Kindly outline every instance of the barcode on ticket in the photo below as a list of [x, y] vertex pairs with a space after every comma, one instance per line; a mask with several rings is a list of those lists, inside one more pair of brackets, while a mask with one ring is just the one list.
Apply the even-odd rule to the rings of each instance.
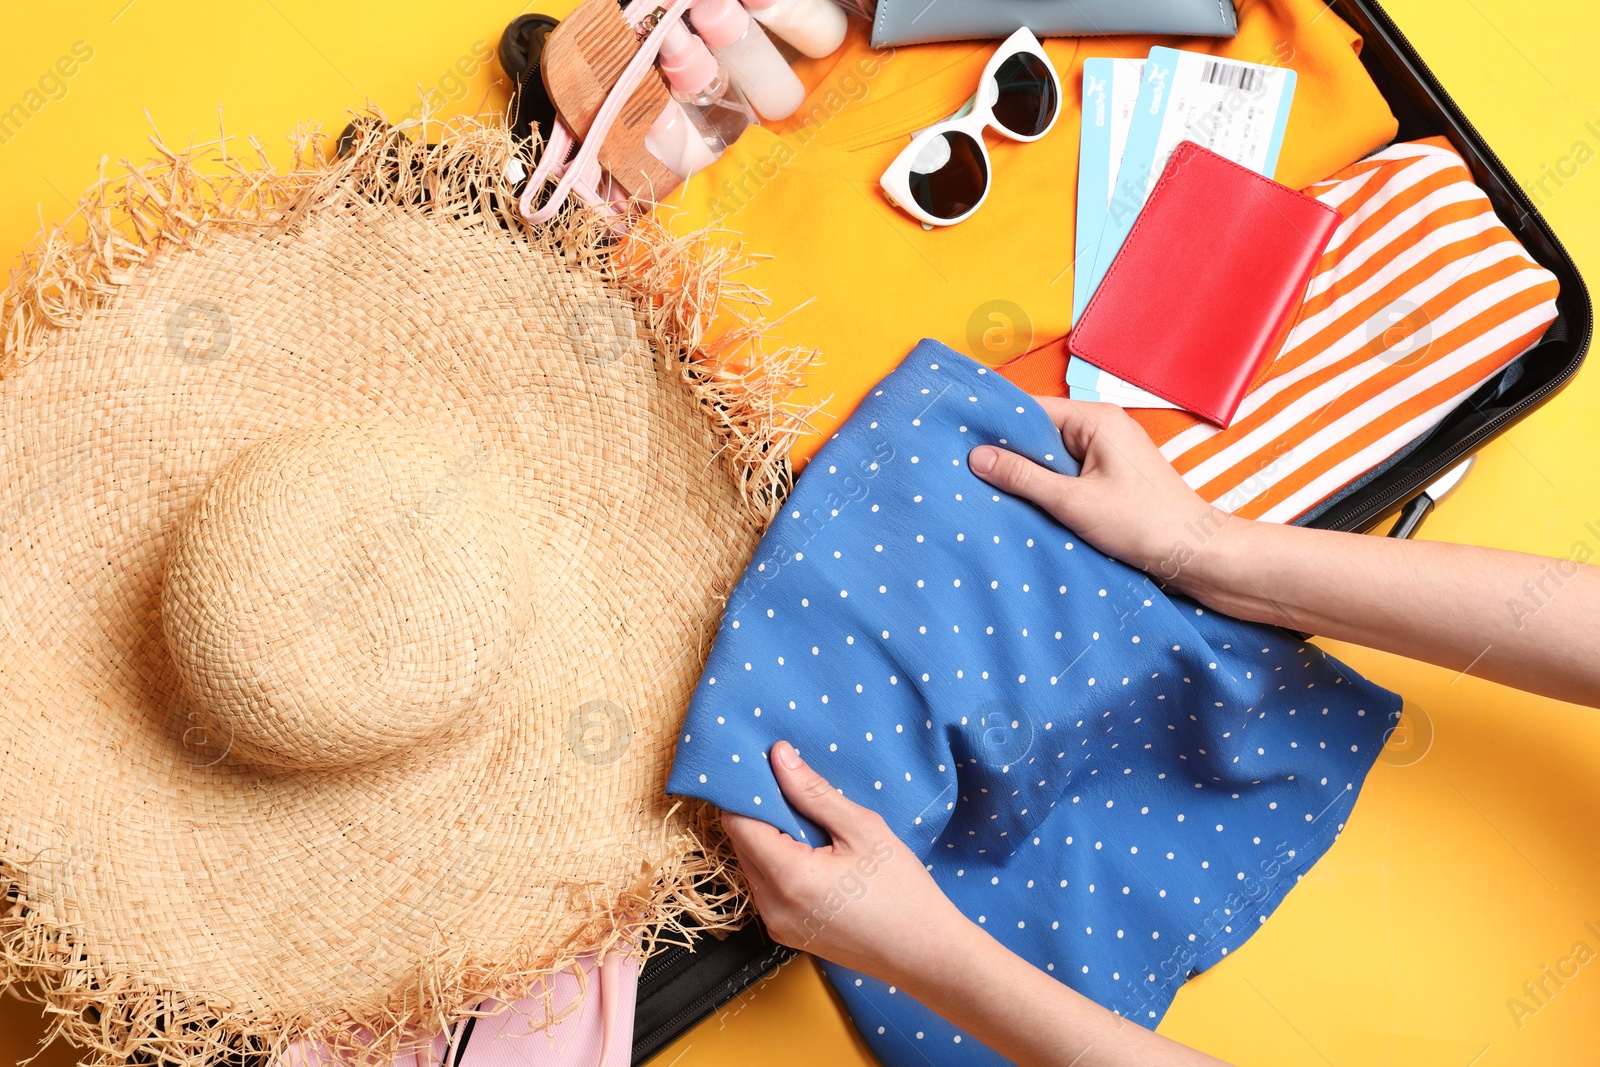
[[1212, 60], [1204, 63], [1201, 80], [1206, 83], [1239, 90], [1246, 93], [1254, 93], [1263, 86], [1263, 73], [1260, 69], [1243, 65]]

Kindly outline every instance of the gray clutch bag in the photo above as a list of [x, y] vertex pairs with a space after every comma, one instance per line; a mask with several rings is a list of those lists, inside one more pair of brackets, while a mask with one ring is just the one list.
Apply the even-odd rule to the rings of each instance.
[[895, 46], [962, 39], [1003, 38], [1025, 25], [1038, 37], [1128, 34], [1164, 34], [1231, 37], [1237, 33], [1237, 16], [1231, 0], [878, 0], [872, 35], [873, 47]]

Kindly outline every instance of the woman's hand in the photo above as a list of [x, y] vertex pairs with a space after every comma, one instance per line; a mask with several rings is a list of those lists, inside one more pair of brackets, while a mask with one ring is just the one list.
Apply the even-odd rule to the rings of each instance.
[[1572, 702], [1600, 708], [1600, 665], [1595, 635], [1600, 632], [1600, 570], [1595, 547], [1580, 539], [1567, 559], [1555, 560], [1486, 548], [1356, 535], [1231, 517], [1192, 492], [1136, 423], [1116, 406], [1041, 397], [1039, 401], [1060, 429], [1064, 446], [1082, 464], [1080, 477], [1063, 477], [1006, 450], [984, 445], [971, 450], [969, 466], [983, 481], [1038, 505], [1097, 549], [1147, 572], [1170, 588], [1232, 616], [1377, 648]]
[[790, 743], [780, 740], [771, 751], [770, 763], [783, 794], [794, 809], [827, 831], [833, 843], [815, 849], [760, 821], [728, 812], [721, 817], [753, 892], [757, 909], [774, 940], [891, 982], [941, 966], [949, 947], [941, 948], [940, 930], [952, 932], [970, 924], [949, 902], [915, 854], [891, 832], [880, 815], [847, 799], [806, 763]]
[[1140, 426], [1116, 405], [1047, 397], [1036, 398], [1060, 430], [1065, 448], [1082, 466], [1078, 477], [1061, 476], [1015, 453], [989, 445], [973, 448], [968, 460], [972, 471], [991, 485], [1035, 503], [1096, 548], [1186, 592], [1189, 565], [1232, 517], [1204, 502], [1173, 469]]
[[1021, 1067], [1217, 1067], [1219, 1061], [1174, 1043], [1105, 1010], [1017, 956], [962, 915], [946, 897], [913, 852], [892, 833], [879, 815], [846, 799], [802, 760], [790, 743], [778, 741], [769, 757], [784, 798], [798, 811], [829, 832], [833, 844], [813, 849], [763, 822], [727, 812], [722, 817], [767, 928], [776, 940], [889, 982]]

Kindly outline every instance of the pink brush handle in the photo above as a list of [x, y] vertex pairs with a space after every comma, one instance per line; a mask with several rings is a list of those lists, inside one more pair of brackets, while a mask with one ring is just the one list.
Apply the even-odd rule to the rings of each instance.
[[[554, 155], [555, 135], [545, 149], [540, 164], [526, 186], [518, 208], [530, 223], [541, 224], [553, 218], [567, 197], [587, 171], [598, 165], [598, 153], [605, 136], [625, 105], [654, 63], [665, 35], [664, 29], [687, 11], [692, 0], [673, 0], [666, 7], [660, 20], [625, 67], [617, 83], [609, 93], [577, 155], [565, 168], [556, 186], [542, 207], [530, 213], [533, 196], [542, 185], [545, 177], [554, 171], [555, 163], [546, 166]], [[655, 9], [652, 0], [634, 0], [624, 15], [635, 24]]]

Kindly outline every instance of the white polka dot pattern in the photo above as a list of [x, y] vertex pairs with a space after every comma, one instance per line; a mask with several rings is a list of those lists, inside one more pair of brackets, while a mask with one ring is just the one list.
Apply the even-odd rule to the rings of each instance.
[[[770, 822], [799, 839], [820, 845], [826, 836], [784, 804], [763, 753], [784, 737], [849, 797], [882, 813], [963, 912], [1024, 957], [1111, 1009], [1153, 1028], [1184, 979], [1240, 945], [1338, 834], [1401, 702], [1290, 633], [1240, 622], [1168, 596], [1144, 575], [1093, 550], [1030, 504], [989, 490], [965, 466], [972, 446], [1001, 442], [1064, 474], [1077, 474], [1046, 414], [1005, 380], [939, 344], [925, 340], [873, 393], [810, 465], [734, 593], [679, 742], [670, 788]], [[931, 1044], [941, 1063], [1000, 1064], [995, 1054], [881, 982], [831, 965], [825, 968], [870, 1047], [886, 1065], [924, 1063]]]

